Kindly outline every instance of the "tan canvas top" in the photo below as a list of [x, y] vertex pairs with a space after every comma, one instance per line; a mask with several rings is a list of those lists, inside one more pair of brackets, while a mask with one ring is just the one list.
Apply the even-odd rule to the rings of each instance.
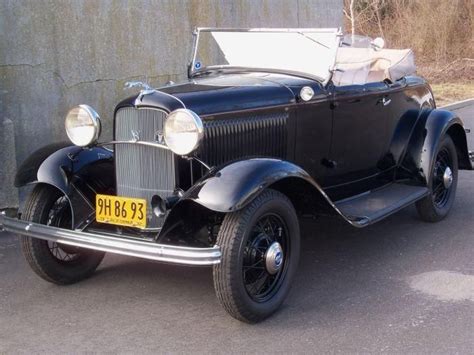
[[338, 86], [356, 84], [364, 84], [370, 82], [382, 81], [386, 79], [393, 81], [400, 79], [405, 76], [414, 74], [416, 70], [413, 51], [409, 49], [384, 49], [376, 51], [371, 48], [346, 48], [342, 47], [338, 49], [336, 60], [335, 72], [333, 76], [333, 83]]

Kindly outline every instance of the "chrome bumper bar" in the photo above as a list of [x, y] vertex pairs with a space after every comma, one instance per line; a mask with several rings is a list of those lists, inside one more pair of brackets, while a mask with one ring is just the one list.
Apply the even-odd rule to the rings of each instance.
[[216, 246], [209, 248], [198, 248], [174, 246], [152, 242], [101, 235], [101, 234], [70, 230], [58, 228], [7, 217], [4, 212], [0, 212], [0, 231], [2, 230], [26, 236], [78, 247], [153, 260], [171, 263], [187, 265], [211, 265], [220, 263], [221, 257], [220, 247]]

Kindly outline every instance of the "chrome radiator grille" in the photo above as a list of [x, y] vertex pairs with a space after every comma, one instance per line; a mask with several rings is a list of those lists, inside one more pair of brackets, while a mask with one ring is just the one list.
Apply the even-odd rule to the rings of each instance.
[[[158, 195], [163, 198], [170, 196], [174, 192], [176, 183], [175, 172], [175, 160], [172, 152], [168, 150], [136, 144], [116, 144], [115, 149], [115, 156], [117, 191], [118, 196], [144, 198], [148, 201], [147, 212], [147, 228], [158, 228], [162, 226], [165, 218], [158, 218], [153, 214], [150, 203], [153, 196]], [[137, 139], [141, 141], [156, 142], [156, 136], [162, 134], [164, 122], [167, 114], [163, 111], [148, 109], [123, 108], [118, 110], [115, 119], [115, 141], [127, 141]]]

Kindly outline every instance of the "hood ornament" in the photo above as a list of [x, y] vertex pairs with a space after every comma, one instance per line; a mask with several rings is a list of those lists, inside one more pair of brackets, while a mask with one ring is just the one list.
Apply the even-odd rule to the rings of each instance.
[[146, 83], [139, 81], [129, 81], [131, 82], [126, 82], [125, 85], [124, 90], [127, 89], [138, 87], [142, 87], [145, 90], [153, 90], [153, 88]]
[[143, 88], [140, 92], [134, 103], [135, 105], [136, 106], [141, 103], [142, 100], [144, 96], [150, 94], [157, 91], [146, 83], [139, 81], [132, 81], [130, 82], [126, 82], [125, 85], [124, 90], [137, 87]]

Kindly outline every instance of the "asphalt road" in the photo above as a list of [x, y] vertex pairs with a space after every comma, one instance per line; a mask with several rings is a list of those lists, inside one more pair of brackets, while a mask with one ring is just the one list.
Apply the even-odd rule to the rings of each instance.
[[[177, 267], [125, 257], [108, 255], [94, 277], [76, 285], [60, 287], [46, 283], [33, 274], [22, 257], [16, 237], [0, 233], [0, 353], [37, 352], [53, 353], [116, 352], [138, 353], [155, 352], [322, 353], [446, 353], [474, 354], [474, 172], [461, 172], [456, 202], [449, 218], [437, 224], [423, 223], [418, 219], [414, 208], [410, 207], [378, 224], [359, 230], [330, 219], [321, 219], [314, 222], [302, 222], [303, 250], [299, 273], [291, 293], [281, 310], [269, 320], [257, 325], [249, 325], [233, 320], [219, 306], [214, 295], [210, 269]], [[474, 105], [458, 111], [468, 125], [474, 128]], [[474, 147], [474, 134], [470, 134], [470, 146]]]

